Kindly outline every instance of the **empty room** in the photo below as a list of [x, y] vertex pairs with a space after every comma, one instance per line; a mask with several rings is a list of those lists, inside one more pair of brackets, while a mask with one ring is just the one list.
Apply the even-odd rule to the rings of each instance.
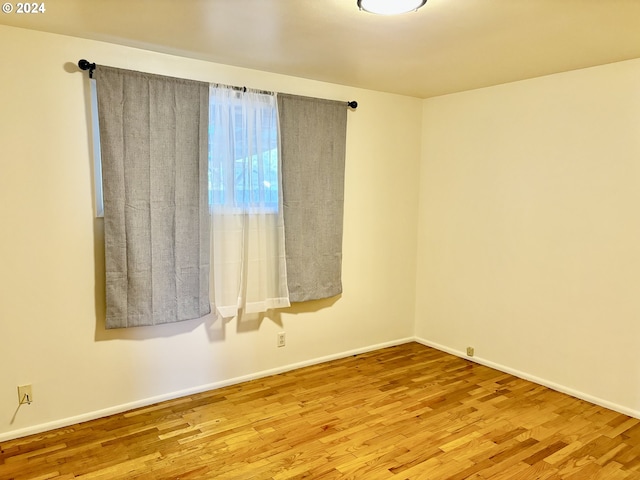
[[529, 480], [640, 479], [640, 211], [640, 2], [636, 0], [192, 0], [49, 0], [33, 3], [3, 2], [0, 26], [0, 480], [139, 479], [202, 479]]

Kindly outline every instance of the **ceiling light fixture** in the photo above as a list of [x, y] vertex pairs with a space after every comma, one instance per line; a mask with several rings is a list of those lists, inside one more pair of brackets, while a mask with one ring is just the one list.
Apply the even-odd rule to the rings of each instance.
[[424, 5], [427, 0], [357, 0], [357, 4], [360, 9], [372, 13], [384, 15], [392, 15], [410, 12], [411, 11], [415, 11]]

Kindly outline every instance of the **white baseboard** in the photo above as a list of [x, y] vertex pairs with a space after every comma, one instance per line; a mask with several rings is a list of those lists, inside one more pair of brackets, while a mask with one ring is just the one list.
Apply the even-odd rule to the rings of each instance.
[[524, 372], [475, 356], [471, 357], [467, 356], [464, 352], [421, 338], [415, 337], [415, 341], [424, 345], [465, 359], [515, 376], [549, 388], [574, 397], [632, 417], [640, 419], [640, 411], [629, 408], [588, 394]]
[[402, 344], [414, 341], [424, 345], [456, 356], [515, 376], [544, 386], [557, 391], [635, 418], [640, 418], [640, 411], [629, 408], [564, 386], [494, 362], [476, 356], [468, 357], [464, 352], [418, 337], [408, 337], [316, 358], [225, 380], [143, 399], [136, 401], [49, 422], [35, 425], [26, 428], [0, 433], [0, 441], [6, 441], [65, 427], [151, 405], [156, 403], [229, 386], [248, 381], [266, 377], [305, 367]]
[[415, 341], [414, 337], [405, 338], [333, 354], [287, 365], [221, 381], [143, 399], [132, 402], [57, 420], [50, 422], [31, 426], [26, 428], [0, 433], [0, 441], [5, 441], [45, 432], [120, 413], [161, 402], [194, 394], [217, 389], [227, 386], [278, 374], [308, 366], [314, 365], [355, 355]]

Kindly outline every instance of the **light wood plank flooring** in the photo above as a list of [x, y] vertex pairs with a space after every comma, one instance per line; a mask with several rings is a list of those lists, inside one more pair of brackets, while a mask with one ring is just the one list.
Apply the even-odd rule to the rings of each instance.
[[640, 421], [542, 387], [532, 383], [415, 343], [409, 343], [175, 400], [86, 423], [0, 444], [0, 479], [8, 479], [228, 479], [327, 479], [532, 480], [640, 479]]

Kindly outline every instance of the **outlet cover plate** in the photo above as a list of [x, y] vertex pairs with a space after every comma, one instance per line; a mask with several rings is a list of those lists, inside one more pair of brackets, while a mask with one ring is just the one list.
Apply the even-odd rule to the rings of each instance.
[[20, 405], [25, 404], [29, 404], [33, 402], [32, 385], [24, 385], [22, 386], [18, 386], [18, 391], [19, 403]]

